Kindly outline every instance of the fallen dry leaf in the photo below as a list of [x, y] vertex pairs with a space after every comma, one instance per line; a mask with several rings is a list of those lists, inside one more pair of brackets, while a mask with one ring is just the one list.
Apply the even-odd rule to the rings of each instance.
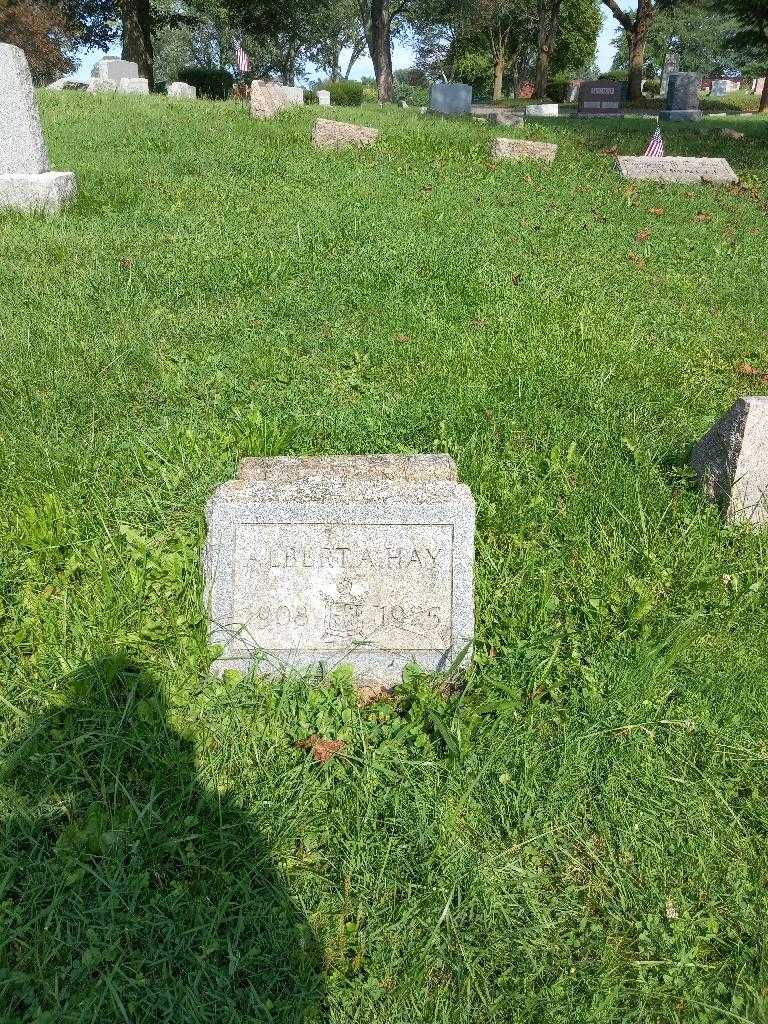
[[124, 258], [119, 261], [119, 264], [122, 269], [129, 270], [132, 268], [133, 262], [132, 258]]
[[602, 155], [617, 157], [619, 151], [617, 146], [612, 146], [601, 151]]
[[403, 343], [408, 342], [412, 340], [412, 336], [405, 334], [397, 334], [396, 337], [396, 341]]
[[694, 220], [699, 223], [708, 223], [712, 221], [712, 216], [710, 213], [699, 211], [694, 215]]
[[520, 286], [522, 279], [522, 274], [518, 273], [511, 276], [511, 281], [514, 286]]
[[646, 241], [651, 237], [651, 230], [645, 229], [638, 232], [635, 237], [635, 241], [639, 243]]
[[735, 367], [736, 372], [741, 376], [756, 377], [764, 384], [768, 384], [768, 371], [764, 371], [752, 365], [746, 361], [743, 361]]
[[655, 216], [663, 216], [665, 212], [664, 208], [650, 208], [648, 212]]
[[344, 750], [346, 745], [343, 741], [322, 739], [316, 735], [312, 735], [306, 739], [296, 742], [295, 747], [298, 749], [308, 750], [316, 762], [320, 764], [324, 764], [334, 755]]
[[646, 261], [643, 257], [638, 254], [634, 252], [628, 252], [628, 259], [632, 261], [639, 269], [644, 269], [646, 265]]

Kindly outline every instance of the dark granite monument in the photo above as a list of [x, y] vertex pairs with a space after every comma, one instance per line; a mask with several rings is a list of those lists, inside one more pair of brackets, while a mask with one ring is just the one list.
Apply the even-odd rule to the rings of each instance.
[[625, 96], [625, 88], [624, 83], [604, 80], [582, 82], [579, 89], [577, 115], [589, 117], [600, 116], [623, 116], [622, 107]]
[[669, 74], [669, 82], [667, 90], [664, 109], [660, 113], [660, 119], [667, 121], [685, 120], [683, 121], [700, 120], [703, 116], [699, 102], [699, 76], [693, 73], [678, 72]]

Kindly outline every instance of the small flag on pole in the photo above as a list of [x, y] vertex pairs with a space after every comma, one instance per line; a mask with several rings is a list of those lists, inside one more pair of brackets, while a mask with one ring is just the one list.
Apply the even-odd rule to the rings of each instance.
[[651, 137], [644, 156], [653, 158], [664, 156], [664, 145], [660, 127], [661, 126], [657, 125], [654, 132]]
[[250, 59], [239, 42], [235, 41], [234, 47], [235, 49], [235, 60], [238, 71], [242, 73], [246, 73], [250, 71]]

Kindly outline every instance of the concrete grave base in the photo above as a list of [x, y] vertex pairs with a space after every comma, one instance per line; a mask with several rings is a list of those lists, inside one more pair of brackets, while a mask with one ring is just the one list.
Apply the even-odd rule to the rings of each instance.
[[87, 92], [92, 93], [100, 93], [104, 92], [113, 94], [117, 92], [118, 86], [118, 82], [112, 79], [104, 78], [92, 78], [87, 85]]
[[76, 194], [76, 182], [74, 173], [50, 171], [38, 174], [0, 174], [0, 209], [8, 209], [26, 212], [37, 211], [48, 213], [56, 213], [64, 206], [74, 201]]
[[378, 130], [361, 125], [318, 118], [314, 123], [312, 131], [312, 143], [316, 148], [327, 149], [339, 149], [349, 147], [363, 147], [375, 143], [378, 138]]
[[557, 145], [548, 143], [518, 139], [498, 138], [494, 140], [491, 156], [496, 160], [538, 160], [553, 163], [557, 152]]
[[428, 671], [446, 671], [455, 662], [467, 664], [474, 631], [473, 590], [475, 504], [469, 489], [456, 481], [456, 465], [447, 456], [434, 456], [247, 459], [241, 465], [238, 478], [220, 486], [206, 506], [208, 533], [204, 562], [206, 604], [210, 618], [210, 642], [224, 648], [212, 671], [255, 668], [269, 675], [290, 671], [318, 674], [340, 664], [352, 665], [358, 687], [375, 691], [397, 686], [407, 665], [415, 663]]
[[118, 91], [121, 93], [147, 95], [150, 93], [148, 79], [140, 78], [122, 78], [118, 84]]
[[704, 115], [702, 110], [698, 109], [693, 109], [689, 110], [664, 110], [660, 111], [659, 116], [661, 120], [670, 122], [675, 121], [697, 121], [702, 119]]
[[664, 183], [708, 183], [729, 185], [738, 183], [738, 177], [724, 158], [679, 157], [663, 157], [617, 156], [617, 164], [622, 176], [630, 180], [652, 181]]
[[169, 84], [167, 88], [167, 95], [171, 98], [178, 98], [195, 100], [197, 96], [197, 91], [195, 87], [185, 82], [176, 81]]
[[768, 526], [768, 396], [740, 398], [695, 446], [691, 461], [706, 498], [719, 506], [727, 522], [743, 522], [758, 526]]
[[558, 117], [559, 113], [559, 104], [530, 104], [526, 105], [525, 111], [526, 117]]

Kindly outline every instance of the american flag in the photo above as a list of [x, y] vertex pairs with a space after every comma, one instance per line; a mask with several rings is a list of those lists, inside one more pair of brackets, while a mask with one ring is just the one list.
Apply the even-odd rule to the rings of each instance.
[[250, 59], [239, 42], [235, 41], [234, 45], [235, 53], [235, 60], [238, 71], [242, 73], [246, 73], [250, 71]]
[[654, 132], [651, 137], [644, 155], [646, 157], [664, 157], [664, 145], [660, 127], [657, 125]]

